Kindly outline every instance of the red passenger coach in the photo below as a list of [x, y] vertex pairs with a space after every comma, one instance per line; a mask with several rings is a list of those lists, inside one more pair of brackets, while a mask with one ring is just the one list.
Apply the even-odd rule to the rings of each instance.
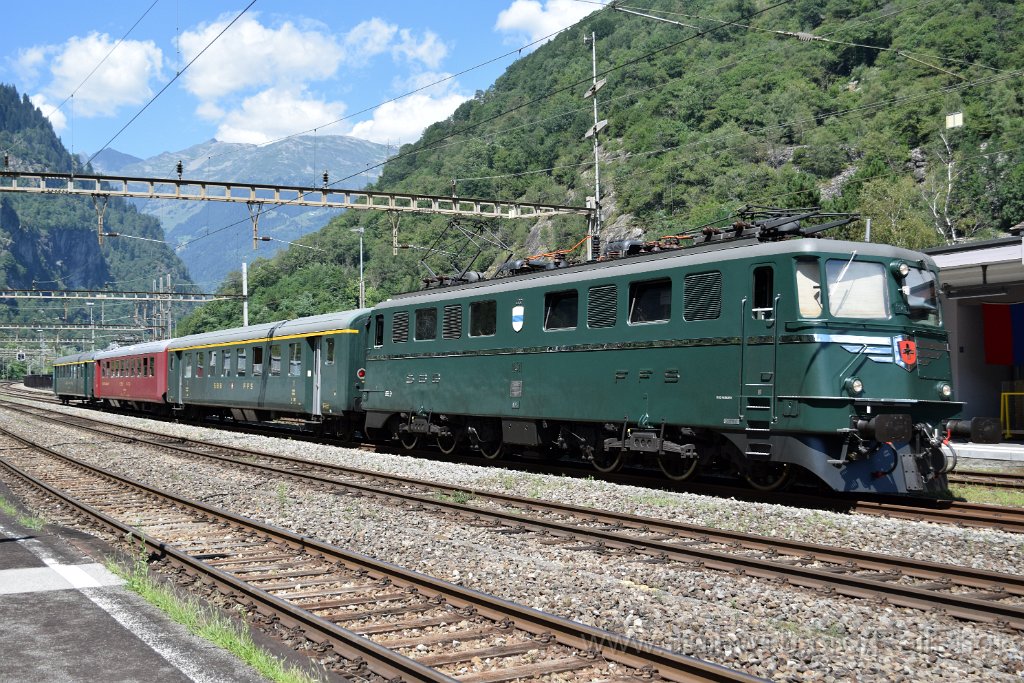
[[123, 407], [141, 411], [162, 412], [166, 411], [167, 373], [167, 341], [156, 341], [100, 352], [95, 356], [95, 397], [116, 408]]

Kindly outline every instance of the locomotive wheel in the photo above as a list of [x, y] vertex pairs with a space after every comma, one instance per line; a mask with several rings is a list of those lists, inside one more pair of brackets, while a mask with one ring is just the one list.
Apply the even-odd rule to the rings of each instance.
[[611, 451], [603, 450], [595, 450], [592, 457], [592, 465], [599, 471], [603, 473], [612, 473], [618, 471], [623, 465], [625, 461], [625, 451], [621, 449]]
[[503, 442], [500, 440], [495, 440], [491, 441], [481, 441], [478, 445], [480, 453], [487, 459], [494, 460], [501, 458], [503, 451]]
[[408, 432], [401, 432], [397, 435], [402, 446], [407, 450], [412, 450], [417, 447], [419, 440], [419, 434], [412, 434]]
[[787, 463], [764, 463], [756, 466], [753, 472], [745, 476], [747, 483], [753, 488], [759, 491], [768, 492], [780, 490], [786, 487], [792, 480], [795, 470], [793, 466]]
[[436, 443], [439, 450], [446, 455], [452, 454], [456, 449], [459, 443], [459, 436], [455, 433], [451, 432], [447, 434], [439, 434], [436, 438]]
[[684, 481], [692, 477], [696, 471], [700, 458], [696, 457], [682, 457], [678, 454], [674, 453], [665, 453], [657, 456], [658, 465], [667, 478], [673, 481]]

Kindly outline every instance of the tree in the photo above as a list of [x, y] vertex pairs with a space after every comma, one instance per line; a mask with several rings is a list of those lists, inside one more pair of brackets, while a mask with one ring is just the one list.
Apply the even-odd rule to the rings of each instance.
[[860, 193], [860, 211], [863, 217], [872, 219], [872, 227], [871, 238], [872, 242], [883, 243], [910, 249], [919, 250], [943, 243], [942, 239], [923, 217], [921, 196], [913, 180], [905, 177], [894, 179], [877, 179], [864, 183]]

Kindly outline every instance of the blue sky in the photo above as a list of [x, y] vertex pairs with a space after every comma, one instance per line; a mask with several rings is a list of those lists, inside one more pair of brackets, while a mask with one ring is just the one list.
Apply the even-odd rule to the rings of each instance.
[[[145, 112], [110, 144], [111, 148], [144, 158], [212, 139], [258, 144], [314, 129], [319, 134], [346, 134], [392, 145], [414, 141], [426, 126], [447, 116], [478, 89], [486, 89], [519, 54], [513, 55], [385, 105], [387, 100], [458, 73], [573, 24], [599, 6], [587, 0], [387, 0], [378, 3], [328, 2], [311, 5], [280, 0], [256, 0], [255, 4], [201, 55]], [[99, 2], [50, 0], [42, 5], [18, 3], [8, 6], [0, 33], [0, 80], [29, 95], [50, 119], [67, 148], [87, 155], [100, 149], [246, 6], [250, 0], [103, 0]], [[120, 45], [114, 46], [137, 21], [137, 25]]]

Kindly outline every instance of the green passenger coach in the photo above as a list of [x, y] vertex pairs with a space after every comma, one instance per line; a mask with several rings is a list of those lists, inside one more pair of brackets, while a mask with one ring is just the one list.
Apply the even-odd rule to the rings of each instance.
[[72, 400], [87, 402], [93, 402], [95, 377], [95, 352], [90, 351], [71, 355], [56, 359], [53, 364], [53, 392], [66, 405]]
[[214, 415], [230, 416], [239, 421], [269, 421], [284, 418], [301, 419], [331, 434], [350, 435], [353, 428], [362, 424], [355, 416], [361, 400], [361, 371], [367, 310], [356, 310], [218, 331], [175, 339], [168, 347], [168, 401], [174, 408], [190, 417]]
[[447, 452], [467, 445], [494, 459], [508, 449], [547, 455], [575, 454], [610, 472], [630, 461], [656, 461], [668, 478], [684, 479], [701, 470], [729, 469], [762, 489], [781, 487], [798, 471], [809, 472], [834, 490], [889, 492], [945, 490], [945, 475], [956, 459], [949, 435], [971, 428], [952, 420], [964, 407], [953, 399], [947, 334], [942, 325], [934, 262], [920, 253], [882, 245], [818, 239], [803, 239], [668, 251], [402, 295], [377, 306], [370, 315], [363, 403], [368, 428], [395, 436], [409, 449], [428, 441]]

